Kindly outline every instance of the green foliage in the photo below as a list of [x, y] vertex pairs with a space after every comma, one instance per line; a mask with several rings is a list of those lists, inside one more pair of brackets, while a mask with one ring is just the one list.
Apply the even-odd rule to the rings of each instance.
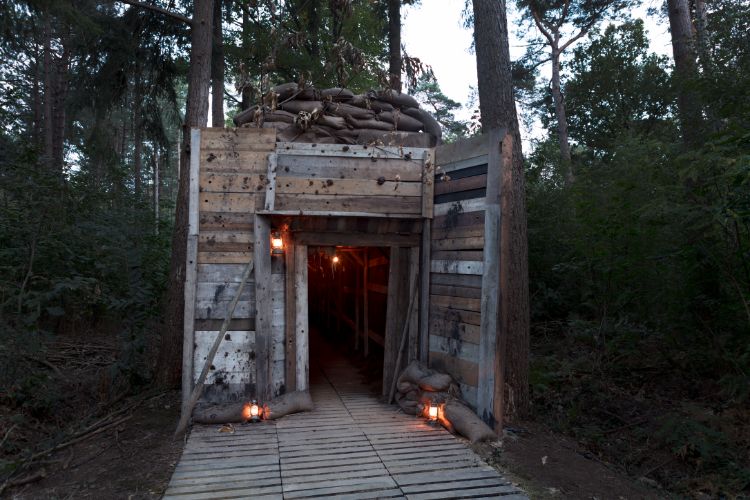
[[469, 134], [467, 121], [458, 120], [455, 116], [455, 112], [461, 109], [461, 104], [452, 100], [443, 93], [436, 79], [432, 75], [424, 74], [419, 78], [415, 87], [409, 89], [409, 93], [417, 98], [422, 104], [434, 117], [441, 125], [443, 132], [443, 140], [446, 142], [453, 142], [461, 138], [465, 137]]

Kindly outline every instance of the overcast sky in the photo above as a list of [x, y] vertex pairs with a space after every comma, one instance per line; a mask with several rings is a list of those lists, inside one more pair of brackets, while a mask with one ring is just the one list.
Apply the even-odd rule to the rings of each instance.
[[[418, 57], [425, 63], [431, 65], [443, 92], [453, 100], [465, 104], [468, 98], [470, 86], [476, 86], [476, 64], [474, 55], [469, 52], [473, 32], [462, 27], [461, 14], [466, 0], [422, 0], [421, 5], [403, 8], [403, 20], [402, 41], [408, 54], [413, 57]], [[653, 16], [648, 16], [646, 12], [649, 7], [660, 7], [662, 0], [645, 0], [642, 7], [633, 10], [632, 16], [644, 19], [651, 43], [651, 50], [671, 57], [671, 48], [667, 23]], [[516, 60], [525, 53], [524, 42], [520, 37], [514, 22], [519, 16], [512, 9], [509, 13], [511, 37], [510, 43], [511, 57]], [[541, 77], [549, 79], [549, 65], [540, 69]], [[459, 116], [464, 119], [468, 118], [471, 110], [464, 110]]]

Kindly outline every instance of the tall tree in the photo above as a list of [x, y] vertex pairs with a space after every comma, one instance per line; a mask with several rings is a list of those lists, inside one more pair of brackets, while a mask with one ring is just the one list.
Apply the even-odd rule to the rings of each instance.
[[551, 62], [550, 89], [554, 103], [557, 126], [557, 132], [560, 155], [564, 163], [568, 182], [573, 181], [567, 114], [561, 79], [561, 57], [570, 46], [588, 33], [608, 13], [618, 11], [626, 6], [627, 0], [517, 0], [517, 4], [524, 12], [525, 18], [530, 20], [542, 36], [542, 41], [549, 49], [549, 55], [541, 62]]
[[[510, 55], [505, 0], [473, 0], [474, 37], [476, 50], [479, 100], [482, 127], [485, 132], [493, 128], [505, 128], [511, 139], [511, 151], [504, 150], [504, 155], [510, 153], [510, 163], [502, 173], [500, 270], [502, 294], [500, 312], [498, 350], [496, 357], [496, 395], [505, 393], [506, 386], [510, 396], [500, 407], [504, 407], [511, 418], [524, 416], [529, 410], [529, 312], [526, 208], [525, 201], [525, 185], [520, 133], [513, 92]], [[498, 365], [504, 358], [506, 366]], [[501, 419], [503, 415], [495, 415], [495, 419]]]
[[401, 80], [401, 68], [402, 64], [401, 51], [401, 4], [402, 0], [388, 0], [388, 32], [389, 54], [389, 80], [391, 88], [400, 92], [402, 87]]
[[689, 146], [699, 145], [701, 141], [702, 129], [702, 114], [699, 96], [694, 88], [697, 76], [695, 43], [688, 0], [667, 0], [667, 5], [675, 66], [675, 77], [677, 84], [677, 95], [678, 113], [684, 142]]
[[214, 0], [213, 13], [213, 47], [211, 61], [212, 118], [211, 123], [212, 127], [224, 128], [224, 80], [225, 68], [223, 38], [222, 13], [222, 0]]

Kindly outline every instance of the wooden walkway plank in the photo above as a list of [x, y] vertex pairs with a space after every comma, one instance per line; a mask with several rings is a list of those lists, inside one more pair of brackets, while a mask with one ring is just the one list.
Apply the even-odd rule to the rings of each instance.
[[405, 415], [395, 406], [383, 404], [372, 394], [351, 365], [342, 362], [327, 366], [324, 373], [311, 373], [310, 391], [316, 408], [312, 412], [287, 416], [279, 420], [247, 425], [236, 425], [234, 433], [219, 433], [220, 426], [194, 426], [164, 497], [170, 500], [198, 500], [244, 498], [307, 499], [332, 498], [342, 499], [403, 498], [422, 500], [445, 498], [499, 498], [507, 500], [527, 500], [526, 496], [458, 439], [443, 429], [430, 426], [420, 419]]

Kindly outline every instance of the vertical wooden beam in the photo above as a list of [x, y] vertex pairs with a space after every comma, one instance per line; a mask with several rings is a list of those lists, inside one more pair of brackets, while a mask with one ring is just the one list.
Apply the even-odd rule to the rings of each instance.
[[496, 368], [495, 364], [497, 337], [505, 333], [499, 331], [501, 323], [500, 318], [500, 237], [501, 207], [500, 203], [502, 176], [502, 159], [501, 148], [505, 130], [493, 129], [486, 135], [489, 143], [484, 234], [483, 275], [482, 286], [479, 358], [478, 371], [477, 412], [482, 419], [498, 433], [502, 431], [502, 410], [497, 415], [495, 405], [495, 390]]
[[[417, 300], [409, 317], [408, 340], [407, 354], [406, 358], [408, 362], [418, 359], [419, 343], [419, 301]], [[409, 249], [409, 277], [408, 290], [416, 290], [417, 282], [419, 279], [420, 253], [419, 247], [414, 247]], [[411, 300], [410, 296], [407, 300]]]
[[355, 289], [354, 294], [355, 316], [354, 321], [355, 325], [354, 332], [354, 346], [355, 350], [359, 350], [359, 343], [360, 321], [361, 321], [360, 314], [361, 286], [362, 279], [360, 273], [358, 259], [352, 259], [353, 264], [355, 267]]
[[363, 277], [363, 339], [364, 355], [366, 358], [369, 354], [369, 293], [368, 287], [369, 287], [368, 275], [369, 269], [369, 248], [365, 248], [365, 253]]
[[423, 159], [422, 186], [422, 217], [426, 219], [433, 219], [434, 199], [435, 160], [435, 149], [429, 149], [425, 151]]
[[419, 359], [423, 364], [428, 364], [429, 360], [429, 331], [430, 297], [431, 257], [431, 229], [432, 219], [423, 219], [422, 231], [420, 272], [419, 277], [420, 281], [419, 304]]
[[183, 414], [185, 414], [193, 387], [193, 374], [195, 331], [195, 305], [197, 281], [197, 257], [199, 226], [199, 174], [201, 130], [194, 127], [191, 131], [191, 152], [189, 170], [188, 229], [186, 259], [184, 299], [183, 353], [182, 376], [182, 402]]
[[309, 363], [308, 324], [308, 276], [307, 253], [308, 246], [303, 245], [295, 245], [295, 271], [294, 286], [296, 297], [296, 310], [295, 314], [296, 318], [295, 328], [296, 338], [296, 389], [299, 391], [304, 390], [308, 390], [309, 385]]
[[408, 293], [407, 289], [408, 285], [408, 249], [392, 246], [390, 250], [390, 259], [386, 314], [386, 320], [384, 346], [383, 375], [382, 395], [388, 396], [397, 365], [398, 353], [400, 345], [400, 337], [406, 317], [405, 307], [408, 303], [408, 298], [404, 299]]
[[271, 323], [272, 319], [271, 259], [270, 246], [270, 221], [266, 216], [254, 215], [254, 250], [255, 268], [256, 330], [255, 341], [256, 391], [259, 401], [267, 401], [270, 397], [271, 378], [270, 373], [270, 358], [272, 335]]
[[271, 153], [268, 157], [268, 163], [266, 185], [264, 209], [267, 211], [273, 211], [275, 207], [276, 178], [277, 164], [277, 153]]
[[295, 246], [288, 235], [288, 241], [285, 242], [285, 258], [286, 264], [285, 287], [285, 387], [287, 392], [291, 392], [296, 390], [296, 359], [297, 355], [296, 342], [296, 299], [297, 295], [295, 287], [296, 264], [295, 251]]

